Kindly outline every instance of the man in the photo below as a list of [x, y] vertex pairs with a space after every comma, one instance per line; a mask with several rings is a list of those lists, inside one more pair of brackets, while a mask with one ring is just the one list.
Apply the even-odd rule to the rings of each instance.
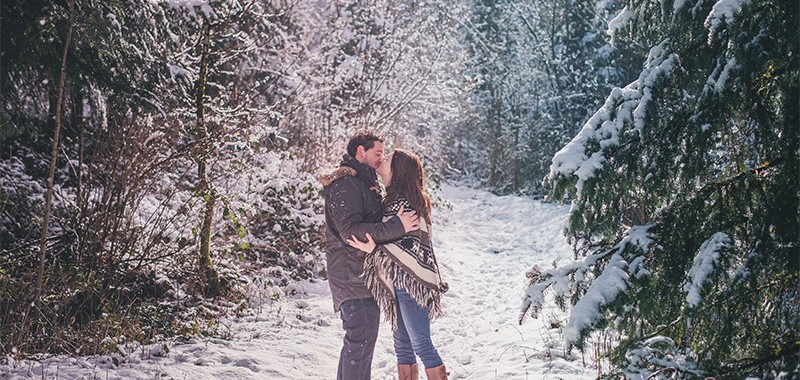
[[379, 307], [366, 285], [362, 276], [365, 253], [348, 245], [346, 241], [353, 235], [364, 241], [368, 232], [376, 241], [385, 242], [397, 239], [406, 233], [419, 229], [418, 218], [415, 212], [398, 211], [397, 216], [381, 223], [383, 216], [380, 188], [375, 170], [382, 163], [384, 153], [383, 138], [370, 131], [361, 131], [350, 139], [345, 157], [339, 168], [320, 177], [324, 185], [323, 196], [325, 200], [326, 235], [326, 254], [329, 283], [334, 304], [334, 310], [340, 312], [345, 334], [339, 360], [337, 380], [369, 380], [371, 375], [371, 364], [380, 321]]

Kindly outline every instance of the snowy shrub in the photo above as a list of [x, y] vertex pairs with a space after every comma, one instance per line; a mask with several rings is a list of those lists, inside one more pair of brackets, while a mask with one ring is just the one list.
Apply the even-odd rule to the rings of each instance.
[[312, 175], [301, 170], [300, 162], [284, 152], [267, 152], [233, 156], [224, 161], [220, 161], [217, 169], [225, 173], [225, 178], [216, 181], [215, 186], [224, 202], [217, 230], [228, 232], [221, 235], [217, 244], [237, 259], [252, 262], [260, 267], [279, 266], [287, 272], [275, 280], [285, 285], [289, 280], [319, 276], [324, 267], [321, 259], [322, 227], [324, 220], [322, 213], [321, 186]]

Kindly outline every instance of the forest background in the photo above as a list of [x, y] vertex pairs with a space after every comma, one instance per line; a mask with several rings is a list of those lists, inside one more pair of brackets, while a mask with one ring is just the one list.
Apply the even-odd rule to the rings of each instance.
[[603, 353], [615, 364], [608, 376], [637, 368], [657, 372], [668, 357], [682, 375], [788, 377], [800, 367], [800, 249], [798, 140], [800, 125], [799, 2], [791, 0], [649, 1], [603, 0], [461, 0], [443, 3], [406, 0], [194, 0], [38, 1], [3, 0], [0, 9], [0, 354], [22, 357], [39, 353], [89, 354], [114, 348], [97, 342], [118, 335], [144, 342], [175, 335], [214, 334], [215, 319], [240, 311], [255, 294], [281, 297], [280, 288], [295, 279], [325, 278], [320, 194], [314, 174], [337, 164], [349, 135], [363, 128], [384, 134], [390, 147], [408, 148], [423, 157], [433, 192], [440, 181], [464, 181], [502, 194], [515, 193], [573, 204], [566, 233], [575, 248], [575, 264], [554, 268], [530, 268], [522, 315], [536, 315], [547, 298], [574, 312], [564, 327], [564, 340], [579, 351], [598, 333], [613, 337]]

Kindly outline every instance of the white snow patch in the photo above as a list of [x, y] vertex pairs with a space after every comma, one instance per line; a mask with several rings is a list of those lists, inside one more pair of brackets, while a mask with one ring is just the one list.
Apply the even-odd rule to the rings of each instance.
[[608, 27], [606, 33], [610, 36], [612, 41], [614, 41], [617, 32], [622, 29], [626, 27], [630, 21], [635, 17], [635, 13], [629, 10], [627, 4], [612, 20], [608, 22]]
[[719, 0], [714, 5], [711, 11], [704, 22], [704, 26], [709, 30], [708, 37], [708, 44], [712, 42], [717, 31], [723, 24], [729, 24], [734, 20], [734, 15], [740, 11], [745, 6], [750, 4], [750, 0]]
[[704, 286], [710, 281], [709, 278], [713, 273], [719, 261], [721, 250], [732, 243], [727, 234], [721, 232], [717, 232], [710, 238], [703, 243], [694, 259], [693, 264], [688, 273], [689, 281], [682, 289], [687, 292], [686, 301], [690, 308], [694, 308], [701, 302], [702, 298], [701, 293]]

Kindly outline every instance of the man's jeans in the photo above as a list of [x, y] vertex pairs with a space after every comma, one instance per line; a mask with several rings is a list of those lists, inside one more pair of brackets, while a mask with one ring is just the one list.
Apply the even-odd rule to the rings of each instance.
[[371, 365], [379, 328], [380, 312], [376, 301], [371, 298], [344, 301], [341, 306], [340, 314], [345, 332], [342, 349], [340, 355], [337, 376], [337, 380], [369, 380], [371, 376]]
[[398, 364], [414, 364], [416, 360], [415, 354], [420, 357], [425, 368], [432, 368], [444, 364], [431, 340], [430, 333], [430, 321], [428, 315], [428, 309], [418, 305], [403, 288], [396, 288], [395, 292], [397, 299], [397, 330], [393, 332], [395, 350]]

